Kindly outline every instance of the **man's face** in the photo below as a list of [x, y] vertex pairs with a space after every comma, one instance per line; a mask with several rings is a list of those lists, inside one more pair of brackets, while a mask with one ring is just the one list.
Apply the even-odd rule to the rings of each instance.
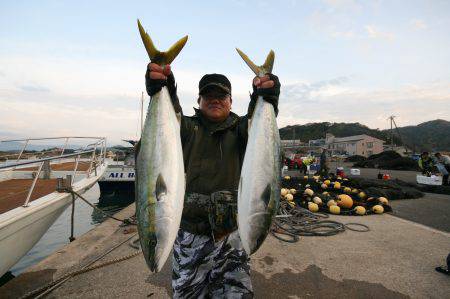
[[215, 91], [211, 91], [200, 96], [199, 107], [202, 113], [209, 121], [214, 122], [221, 122], [225, 120], [229, 116], [231, 108], [231, 96]]

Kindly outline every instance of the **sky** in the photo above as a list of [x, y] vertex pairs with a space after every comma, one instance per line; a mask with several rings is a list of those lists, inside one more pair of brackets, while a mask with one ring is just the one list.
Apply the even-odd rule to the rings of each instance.
[[164, 51], [185, 34], [189, 36], [187, 44], [172, 65], [184, 114], [192, 115], [197, 104], [198, 82], [205, 73], [223, 73], [231, 80], [233, 92], [233, 111], [240, 115], [246, 114], [253, 74], [234, 50], [239, 47], [257, 64], [262, 64], [271, 48], [276, 52], [273, 73], [279, 77], [282, 85], [279, 105], [278, 126], [323, 122], [358, 122], [373, 128], [388, 129], [388, 116], [395, 115], [398, 126], [414, 125], [436, 119], [450, 120], [450, 1], [356, 1], [350, 0], [222, 1], [0, 1], [0, 140], [23, 137], [72, 136], [106, 136], [110, 145], [119, 144], [121, 139], [138, 139], [140, 130], [140, 98], [144, 88], [144, 74], [149, 59], [139, 35], [136, 22], [138, 17], [159, 50]]

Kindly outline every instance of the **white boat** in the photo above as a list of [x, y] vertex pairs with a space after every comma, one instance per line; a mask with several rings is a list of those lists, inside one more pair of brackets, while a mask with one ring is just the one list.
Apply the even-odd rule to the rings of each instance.
[[[53, 191], [36, 198], [31, 197], [33, 192], [38, 193], [35, 186], [41, 176], [44, 163], [60, 159], [75, 158], [74, 169], [69, 183], [73, 191], [82, 194], [93, 186], [103, 175], [107, 167], [105, 158], [106, 138], [100, 138], [97, 142], [91, 145], [91, 150], [84, 150], [71, 154], [46, 158], [25, 162], [21, 162], [14, 165], [0, 166], [4, 171], [3, 181], [0, 181], [0, 186], [4, 188], [3, 193], [7, 192], [6, 185], [16, 185], [25, 181], [32, 182], [24, 203], [8, 202], [11, 198], [0, 201], [4, 205], [3, 210], [7, 210], [0, 214], [0, 277], [5, 273], [26, 254], [36, 244], [55, 221], [72, 202], [72, 193]], [[14, 175], [25, 175], [23, 165], [39, 164], [38, 168], [33, 168], [28, 171], [32, 173], [33, 179], [14, 179]], [[86, 155], [90, 156], [87, 170], [79, 171], [79, 158]], [[52, 173], [52, 179], [42, 180], [37, 184], [45, 187], [45, 184], [54, 186], [58, 170]], [[60, 171], [60, 177], [66, 177], [67, 171]], [[99, 155], [97, 147], [102, 148]], [[20, 170], [15, 174], [13, 169]], [[2, 191], [0, 187], [0, 195]]]
[[[118, 161], [110, 160], [107, 168], [103, 176], [99, 181], [99, 185], [100, 189], [102, 195], [114, 194], [118, 195], [119, 194], [128, 196], [134, 198], [135, 167], [134, 148], [127, 148], [127, 150], [123, 152], [124, 156], [124, 161]], [[137, 141], [129, 140], [123, 140], [130, 143], [134, 146]]]
[[101, 194], [105, 195], [117, 192], [125, 192], [126, 194], [130, 194], [130, 196], [134, 197], [135, 169], [134, 165], [117, 164], [117, 161], [112, 163], [108, 163], [108, 166], [103, 175], [98, 182], [99, 184]]

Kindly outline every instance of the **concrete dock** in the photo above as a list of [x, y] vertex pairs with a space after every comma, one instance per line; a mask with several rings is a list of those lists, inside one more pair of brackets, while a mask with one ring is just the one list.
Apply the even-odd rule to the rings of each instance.
[[[345, 223], [352, 222], [363, 223], [370, 227], [370, 232], [362, 233], [349, 231], [330, 237], [305, 237], [295, 244], [286, 243], [269, 236], [261, 248], [252, 258], [252, 280], [256, 298], [395, 298], [449, 298], [450, 290], [450, 277], [436, 272], [434, 268], [445, 263], [445, 258], [450, 252], [450, 233], [388, 214], [361, 217], [333, 216], [332, 219]], [[0, 298], [17, 298], [60, 277], [64, 274], [82, 267], [124, 241], [126, 242], [102, 258], [96, 264], [136, 252], [129, 244], [128, 240], [137, 232], [135, 227], [119, 227], [116, 221], [108, 220], [23, 273], [0, 288]], [[170, 259], [159, 274], [150, 273], [141, 253], [135, 257], [81, 274], [70, 279], [47, 295], [47, 298], [117, 298], [126, 297], [149, 298], [169, 298], [171, 294], [171, 278]], [[130, 217], [134, 212], [134, 204], [117, 213], [117, 217]], [[450, 196], [445, 196], [446, 203], [450, 202]], [[440, 212], [448, 214], [449, 210]]]

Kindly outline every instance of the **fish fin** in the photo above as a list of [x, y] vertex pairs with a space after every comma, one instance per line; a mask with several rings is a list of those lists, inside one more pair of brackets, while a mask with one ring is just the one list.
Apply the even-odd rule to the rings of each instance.
[[167, 194], [167, 187], [162, 175], [160, 174], [159, 174], [156, 181], [155, 192], [156, 197], [157, 201], [160, 201], [162, 196], [166, 194]]
[[256, 75], [260, 77], [264, 76], [267, 73], [271, 73], [272, 71], [274, 62], [275, 54], [273, 50], [270, 51], [263, 65], [262, 66], [258, 66], [250, 60], [250, 58], [238, 48], [236, 48], [236, 49], [238, 53], [245, 62]]
[[179, 40], [173, 45], [166, 52], [162, 52], [156, 49], [152, 40], [149, 35], [144, 29], [138, 19], [137, 21], [140, 34], [141, 37], [148, 54], [151, 61], [152, 62], [162, 66], [169, 64], [173, 61], [180, 52], [188, 40], [188, 36], [185, 36]]
[[183, 48], [185, 45], [188, 39], [188, 37], [187, 35], [182, 38], [178, 40], [175, 44], [171, 46], [167, 52], [163, 52], [166, 57], [165, 60], [166, 58], [165, 64], [169, 64], [173, 61]]
[[272, 189], [270, 184], [267, 184], [261, 196], [262, 199], [266, 206], [266, 208], [269, 204], [271, 199]]
[[269, 54], [268, 54], [264, 63], [262, 66], [262, 67], [265, 71], [265, 73], [271, 73], [273, 68], [275, 56], [275, 54], [273, 50], [270, 50]]

